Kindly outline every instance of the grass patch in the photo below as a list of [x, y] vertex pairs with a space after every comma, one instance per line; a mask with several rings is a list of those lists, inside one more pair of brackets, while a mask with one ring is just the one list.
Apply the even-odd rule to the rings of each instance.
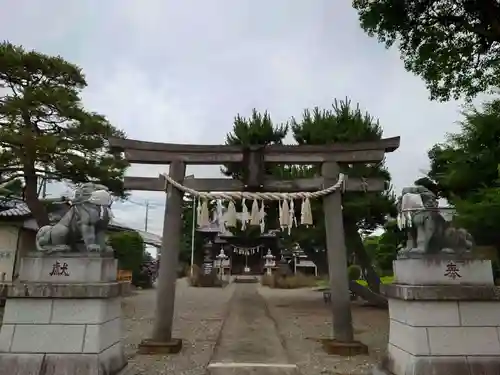
[[329, 280], [325, 279], [322, 279], [318, 281], [316, 285], [319, 288], [329, 288]]
[[271, 288], [284, 289], [289, 289], [308, 288], [317, 286], [318, 282], [318, 278], [314, 276], [310, 276], [298, 273], [296, 275], [288, 276], [284, 277], [276, 275], [263, 275], [261, 279], [261, 285], [267, 286]]
[[[388, 284], [393, 282], [394, 280], [394, 276], [385, 276], [380, 278], [382, 284]], [[367, 287], [367, 282], [364, 280], [357, 280], [357, 283], [363, 286]]]

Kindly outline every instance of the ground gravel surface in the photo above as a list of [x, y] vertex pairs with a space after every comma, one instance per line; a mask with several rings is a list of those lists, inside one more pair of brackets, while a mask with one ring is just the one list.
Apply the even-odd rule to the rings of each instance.
[[321, 338], [332, 338], [332, 315], [327, 306], [323, 303], [322, 293], [308, 289], [285, 290], [260, 287], [259, 292], [265, 299], [271, 315], [277, 323], [279, 333], [283, 338], [291, 359], [298, 365], [300, 372], [304, 375], [328, 375], [332, 374], [339, 375], [353, 374], [358, 375], [369, 374], [373, 365], [381, 359], [385, 352], [388, 340], [388, 311], [367, 307], [354, 303], [352, 310], [356, 339], [369, 346], [369, 356], [343, 357], [329, 355], [324, 352], [321, 345]]
[[174, 323], [174, 337], [183, 338], [183, 348], [181, 353], [168, 356], [153, 356], [137, 355], [137, 346], [142, 340], [151, 336], [154, 317], [156, 290], [138, 290], [132, 296], [125, 298], [122, 305], [125, 352], [128, 358], [129, 363], [122, 375], [133, 375], [146, 374], [150, 375], [165, 374], [188, 375], [202, 375], [211, 358], [225, 316], [227, 312], [228, 303], [234, 291], [234, 284], [223, 288], [197, 288], [189, 287], [186, 279], [178, 280], [176, 299]]

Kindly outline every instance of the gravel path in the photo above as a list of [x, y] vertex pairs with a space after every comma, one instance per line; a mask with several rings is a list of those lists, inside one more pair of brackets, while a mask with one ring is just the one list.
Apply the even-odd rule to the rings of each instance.
[[265, 301], [257, 291], [257, 284], [236, 284], [235, 291], [229, 307], [229, 312], [223, 325], [221, 335], [210, 364], [208, 374], [213, 375], [251, 374], [268, 375], [297, 375], [296, 366], [289, 361], [288, 354], [283, 345], [282, 340], [277, 330], [275, 321], [270, 317]]
[[125, 352], [130, 362], [122, 375], [138, 375], [146, 374], [150, 375], [165, 374], [188, 375], [204, 375], [208, 364], [210, 360], [226, 313], [229, 301], [234, 291], [234, 284], [224, 288], [193, 288], [188, 286], [187, 281], [183, 279], [178, 281], [176, 293], [176, 300], [174, 322], [174, 337], [183, 338], [183, 348], [181, 353], [168, 356], [154, 356], [136, 355], [137, 347], [142, 339], [150, 337], [153, 323], [156, 294], [156, 289], [138, 291], [135, 295], [125, 298], [122, 307], [124, 322], [124, 334]]
[[[177, 288], [174, 327], [174, 336], [184, 339], [183, 351], [178, 354], [167, 356], [152, 356], [136, 355], [137, 345], [141, 340], [150, 336], [153, 323], [156, 290], [145, 290], [125, 299], [123, 305], [125, 350], [130, 363], [122, 375], [159, 374], [207, 375], [206, 367], [209, 363], [230, 361], [239, 362], [286, 363], [297, 364], [301, 375], [362, 375], [369, 374], [372, 366], [380, 360], [385, 350], [388, 337], [388, 322], [387, 311], [353, 305], [353, 315], [356, 338], [369, 346], [370, 355], [349, 358], [327, 355], [321, 347], [321, 339], [331, 337], [332, 327], [331, 313], [323, 302], [322, 295], [309, 289], [289, 290], [272, 289], [254, 284], [232, 284], [225, 288], [191, 288], [185, 280], [180, 280]], [[223, 374], [247, 374], [247, 369], [234, 369]], [[253, 369], [249, 374], [261, 374], [263, 369]]]
[[321, 345], [321, 338], [332, 338], [332, 317], [330, 311], [323, 301], [322, 293], [306, 289], [288, 290], [272, 289], [265, 287], [259, 287], [259, 292], [265, 299], [271, 314], [277, 322], [278, 330], [284, 339], [292, 361], [298, 365], [301, 374], [306, 375], [332, 374], [339, 375], [353, 374], [358, 375], [369, 374], [373, 365], [379, 362], [386, 349], [388, 338], [388, 314], [386, 310], [364, 307], [354, 304], [352, 311], [356, 338], [369, 346], [369, 356], [343, 357], [329, 355], [324, 352]]

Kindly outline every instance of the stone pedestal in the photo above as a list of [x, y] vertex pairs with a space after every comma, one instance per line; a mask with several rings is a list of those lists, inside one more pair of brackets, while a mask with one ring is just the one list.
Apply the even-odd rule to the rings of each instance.
[[420, 259], [402, 259], [394, 262], [395, 283], [383, 286], [382, 291], [389, 299], [390, 331], [387, 358], [373, 373], [379, 374], [408, 375], [426, 375], [431, 374], [442, 375], [487, 375], [500, 374], [500, 293], [494, 285], [490, 261], [485, 260], [429, 258]]
[[111, 254], [71, 254], [57, 255], [31, 254], [22, 260], [19, 281], [12, 284], [3, 284], [2, 287], [7, 289], [7, 301], [0, 333], [0, 375], [20, 374], [33, 375], [112, 375], [118, 373], [126, 364], [121, 341], [121, 298], [125, 285], [116, 281], [117, 265]]

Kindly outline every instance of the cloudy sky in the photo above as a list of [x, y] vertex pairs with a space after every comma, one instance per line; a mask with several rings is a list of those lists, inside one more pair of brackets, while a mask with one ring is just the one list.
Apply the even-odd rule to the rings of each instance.
[[[374, 39], [366, 36], [360, 28], [350, 0], [293, 1], [289, 0], [213, 0], [209, 1], [179, 0], [109, 0], [105, 1], [29, 0], [0, 0], [4, 16], [0, 25], [0, 38], [49, 54], [57, 54], [82, 67], [90, 84], [83, 94], [86, 107], [107, 115], [114, 125], [125, 130], [131, 138], [174, 143], [221, 143], [232, 125], [235, 114], [248, 115], [252, 109], [269, 110], [275, 123], [285, 122], [292, 116], [300, 116], [304, 108], [328, 107], [334, 99], [348, 97], [379, 119], [386, 137], [401, 135], [401, 148], [386, 159], [397, 189], [412, 183], [427, 166], [426, 151], [448, 132], [455, 130], [459, 119], [460, 102], [437, 103], [428, 101], [428, 93], [420, 79], [405, 71], [396, 50], [387, 50]], [[118, 220], [140, 230], [144, 225], [144, 201], [150, 200], [149, 230], [161, 234], [164, 198], [162, 193], [136, 193], [132, 194], [133, 203], [118, 204], [114, 209]], [[168, 167], [132, 166], [127, 174], [139, 176], [156, 176]], [[194, 167], [187, 170], [199, 177], [214, 177], [219, 169]]]

